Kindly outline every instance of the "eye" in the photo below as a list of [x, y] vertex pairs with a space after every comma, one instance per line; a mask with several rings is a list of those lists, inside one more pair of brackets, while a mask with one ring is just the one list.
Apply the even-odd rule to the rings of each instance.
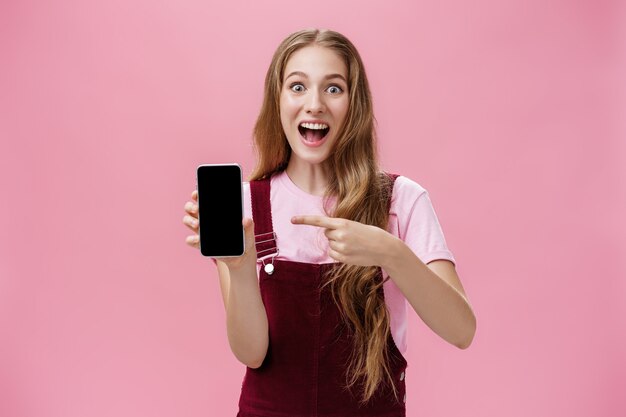
[[292, 83], [289, 88], [293, 91], [299, 93], [304, 91], [305, 89], [305, 88], [302, 83]]
[[344, 91], [343, 90], [343, 89], [338, 86], [334, 85], [331, 86], [327, 88], [327, 92], [331, 94], [338, 94]]

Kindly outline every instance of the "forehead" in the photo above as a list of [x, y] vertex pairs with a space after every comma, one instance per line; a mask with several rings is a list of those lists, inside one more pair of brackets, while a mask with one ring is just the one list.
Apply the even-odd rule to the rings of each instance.
[[329, 48], [317, 45], [311, 45], [300, 49], [293, 53], [287, 62], [284, 72], [284, 77], [288, 77], [291, 72], [301, 72], [312, 78], [319, 77], [323, 77], [329, 74], [340, 74], [347, 80], [347, 67], [342, 57], [336, 52]]

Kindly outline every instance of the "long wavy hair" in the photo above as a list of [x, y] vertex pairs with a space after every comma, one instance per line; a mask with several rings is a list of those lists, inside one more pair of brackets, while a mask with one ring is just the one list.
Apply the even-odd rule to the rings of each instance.
[[[334, 31], [311, 29], [290, 34], [277, 48], [266, 75], [263, 102], [254, 130], [254, 147], [257, 154], [257, 165], [251, 175], [250, 180], [266, 178], [285, 169], [291, 155], [291, 150], [281, 124], [280, 113], [280, 93], [283, 86], [284, 70], [289, 59], [294, 52], [306, 46], [317, 45], [329, 48], [344, 60], [348, 70], [349, 108], [343, 125], [338, 132], [338, 137], [325, 164], [329, 173], [329, 183], [324, 196], [324, 209], [329, 216], [343, 218], [386, 229], [388, 220], [388, 204], [390, 181], [387, 175], [379, 171], [371, 94], [361, 58], [353, 44], [344, 36]], [[346, 371], [346, 388], [351, 389], [357, 386], [362, 393], [360, 402], [367, 403], [380, 385], [389, 385], [397, 399], [397, 393], [389, 367], [389, 351], [387, 342], [390, 334], [390, 322], [382, 291], [383, 282], [376, 266], [364, 267], [339, 263], [329, 270], [323, 287], [330, 286], [333, 298], [342, 313], [343, 320], [350, 330], [353, 337], [353, 347]], [[331, 209], [328, 203], [331, 197], [335, 197], [335, 207]]]

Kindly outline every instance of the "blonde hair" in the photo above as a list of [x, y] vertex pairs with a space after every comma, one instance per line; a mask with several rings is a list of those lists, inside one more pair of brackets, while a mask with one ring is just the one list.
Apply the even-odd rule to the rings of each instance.
[[[379, 171], [371, 94], [361, 58], [353, 44], [344, 36], [334, 31], [311, 29], [290, 34], [277, 48], [266, 75], [263, 102], [254, 130], [254, 143], [257, 154], [257, 165], [251, 175], [250, 180], [266, 178], [286, 168], [291, 152], [280, 120], [280, 93], [283, 86], [284, 70], [289, 59], [295, 51], [314, 44], [331, 49], [345, 61], [348, 71], [349, 108], [330, 155], [325, 163], [330, 174], [329, 182], [325, 195], [325, 209], [327, 214], [386, 229], [388, 220], [388, 203], [391, 180]], [[340, 309], [344, 320], [353, 333], [353, 347], [346, 374], [346, 387], [351, 388], [358, 384], [362, 390], [361, 402], [366, 404], [380, 385], [387, 381], [397, 399], [397, 392], [390, 373], [388, 342], [390, 335], [390, 322], [382, 291], [383, 281], [378, 276], [379, 268], [375, 266], [366, 267], [342, 264], [330, 270], [323, 286], [330, 286], [334, 300]], [[327, 203], [332, 195], [336, 198], [336, 204], [331, 214]]]

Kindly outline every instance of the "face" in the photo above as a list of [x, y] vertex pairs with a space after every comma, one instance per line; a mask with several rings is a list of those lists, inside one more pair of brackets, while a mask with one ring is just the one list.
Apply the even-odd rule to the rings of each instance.
[[280, 113], [282, 126], [292, 151], [290, 164], [295, 163], [321, 164], [327, 159], [347, 114], [349, 103], [347, 66], [339, 55], [330, 49], [316, 45], [305, 47], [293, 53], [285, 66], [283, 84], [280, 95]]

